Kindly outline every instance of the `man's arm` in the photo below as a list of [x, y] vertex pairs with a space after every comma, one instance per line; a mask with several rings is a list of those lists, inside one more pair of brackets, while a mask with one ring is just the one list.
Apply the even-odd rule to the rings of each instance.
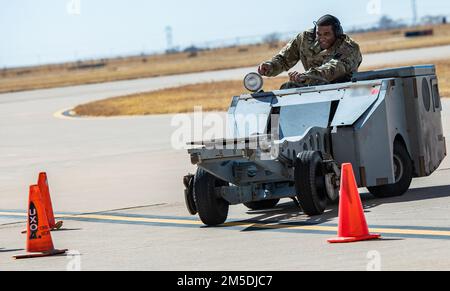
[[297, 64], [300, 59], [300, 50], [303, 34], [299, 34], [297, 37], [292, 40], [270, 61], [265, 62], [260, 66], [259, 70], [262, 75], [270, 77], [274, 77], [280, 74], [285, 71], [288, 71]]
[[300, 76], [300, 78], [304, 77], [305, 80], [309, 76], [313, 76], [320, 77], [332, 82], [351, 76], [353, 72], [357, 72], [362, 60], [362, 56], [359, 47], [355, 46], [347, 50], [344, 53], [336, 55], [333, 59], [319, 67], [312, 68]]

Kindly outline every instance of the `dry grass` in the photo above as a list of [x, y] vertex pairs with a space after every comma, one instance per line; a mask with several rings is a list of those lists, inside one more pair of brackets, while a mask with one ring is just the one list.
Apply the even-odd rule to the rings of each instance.
[[[170, 55], [162, 55], [111, 59], [99, 61], [83, 62], [81, 68], [79, 63], [73, 63], [16, 69], [0, 70], [0, 93], [74, 85], [85, 84], [177, 74], [255, 66], [261, 62], [270, 58], [279, 51], [284, 43], [280, 43], [277, 47], [270, 47], [266, 45], [257, 45], [213, 50], [200, 52], [195, 58], [186, 53]], [[364, 54], [402, 49], [434, 46], [450, 44], [450, 24], [433, 26], [435, 36], [416, 38], [404, 38], [405, 29], [366, 33], [352, 35], [360, 44]], [[426, 29], [431, 27], [422, 27], [419, 29]], [[95, 65], [90, 67], [85, 65]]]
[[[90, 103], [76, 107], [75, 111], [78, 115], [87, 116], [105, 116], [138, 115], [163, 114], [192, 112], [195, 106], [202, 106], [204, 111], [222, 111], [227, 110], [232, 96], [240, 95], [244, 91], [242, 81], [228, 81], [224, 82], [207, 83], [184, 86], [179, 88], [175, 88], [108, 99]], [[437, 66], [441, 95], [450, 97], [450, 60], [442, 60], [435, 63]], [[265, 90], [271, 90], [278, 89], [287, 78], [280, 78], [266, 79]], [[410, 65], [408, 64], [399, 64], [402, 65]]]
[[[131, 115], [141, 115], [158, 114], [179, 113], [192, 112], [194, 106], [202, 106], [204, 111], [223, 111], [229, 106], [232, 96], [241, 95], [243, 91], [243, 86], [242, 81], [227, 81], [223, 82], [216, 82], [191, 85], [152, 92], [143, 93], [98, 101], [76, 107], [74, 111], [79, 115], [88, 116], [108, 116]], [[282, 78], [270, 79], [266, 84], [266, 88], [275, 88], [280, 87], [285, 80]]]
[[[364, 54], [399, 50], [426, 47], [430, 47], [450, 44], [450, 24], [445, 25], [429, 26], [424, 26], [413, 28], [398, 29], [394, 30], [374, 32], [360, 34], [356, 34], [352, 36], [357, 42], [361, 44], [361, 49]], [[421, 30], [434, 29], [434, 35], [432, 36], [412, 38], [407, 38], [404, 36], [405, 32], [416, 30]]]

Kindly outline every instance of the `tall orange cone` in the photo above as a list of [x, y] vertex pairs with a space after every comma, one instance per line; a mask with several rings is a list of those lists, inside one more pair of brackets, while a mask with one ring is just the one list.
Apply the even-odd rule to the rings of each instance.
[[51, 235], [45, 208], [38, 185], [34, 185], [30, 187], [28, 212], [27, 231], [27, 236], [26, 251], [32, 254], [24, 255], [14, 256], [15, 259], [21, 259], [43, 257], [58, 255], [66, 253], [68, 250], [56, 250], [54, 247]]
[[338, 238], [328, 240], [329, 243], [346, 243], [370, 240], [378, 239], [382, 236], [378, 234], [370, 234], [363, 209], [363, 208], [352, 166], [351, 164], [343, 164], [342, 168], [340, 196], [339, 215], [339, 221]]
[[55, 220], [53, 208], [49, 189], [47, 174], [43, 172], [39, 174], [38, 183], [39, 188], [41, 193], [43, 202], [46, 210], [46, 214], [48, 219], [50, 230], [57, 230], [61, 228], [63, 224], [63, 222], [62, 221], [56, 222]]

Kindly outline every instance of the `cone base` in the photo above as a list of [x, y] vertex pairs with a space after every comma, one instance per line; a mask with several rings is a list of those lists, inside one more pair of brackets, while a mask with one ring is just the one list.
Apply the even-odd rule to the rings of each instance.
[[343, 243], [348, 243], [364, 241], [372, 240], [376, 240], [381, 238], [381, 235], [379, 234], [370, 234], [366, 236], [356, 237], [346, 237], [330, 239], [327, 241], [332, 244]]
[[22, 259], [42, 258], [45, 257], [53, 256], [65, 254], [68, 250], [66, 249], [62, 250], [54, 250], [49, 252], [39, 253], [35, 253], [24, 255], [19, 255], [12, 257], [17, 260]]

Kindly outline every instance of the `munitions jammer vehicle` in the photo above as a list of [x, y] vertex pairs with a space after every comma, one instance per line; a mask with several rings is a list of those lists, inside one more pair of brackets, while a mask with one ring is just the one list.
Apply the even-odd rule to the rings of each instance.
[[[414, 177], [429, 176], [437, 169], [447, 154], [441, 116], [442, 108], [434, 65], [428, 65], [355, 73], [352, 82], [269, 92], [261, 92], [234, 97], [228, 114], [232, 139], [205, 141], [190, 143], [189, 153], [193, 164], [198, 166], [197, 174], [184, 177], [186, 205], [193, 216], [198, 213], [204, 225], [213, 226], [225, 223], [230, 205], [244, 204], [251, 209], [258, 210], [274, 207], [283, 198], [292, 198], [300, 205], [304, 213], [311, 216], [324, 214], [328, 201], [338, 200], [339, 194], [340, 172], [341, 163], [352, 163], [359, 188], [366, 187], [376, 197], [400, 196], [407, 192]], [[260, 116], [257, 122], [241, 122], [251, 116]]]

